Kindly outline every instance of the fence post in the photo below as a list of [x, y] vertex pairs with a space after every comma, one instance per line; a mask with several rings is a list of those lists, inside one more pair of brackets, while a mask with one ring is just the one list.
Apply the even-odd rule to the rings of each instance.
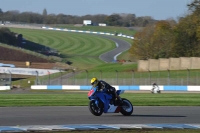
[[149, 69], [149, 76], [150, 86], [151, 84], [151, 71]]
[[12, 72], [11, 74], [10, 70], [8, 70], [10, 75], [9, 76], [9, 84], [11, 87], [12, 83]]
[[168, 68], [168, 85], [170, 85], [170, 70]]
[[3, 84], [6, 85], [7, 75], [5, 71], [4, 70], [4, 75]]
[[102, 81], [102, 71], [100, 69], [100, 77]]
[[199, 77], [199, 70], [197, 73], [197, 85], [199, 85], [199, 79], [198, 81]]
[[73, 85], [75, 85], [75, 70], [71, 70], [73, 71]]
[[134, 70], [132, 70], [132, 83], [134, 86]]
[[88, 85], [88, 71], [86, 70], [85, 69], [86, 73], [86, 85]]
[[60, 83], [62, 86], [62, 74], [61, 70], [59, 70], [60, 72]]
[[196, 85], [198, 85], [198, 71], [197, 69], [196, 76]]
[[[38, 85], [38, 71], [36, 71], [36, 85]], [[20, 79], [20, 83], [21, 85], [21, 81]]]
[[116, 72], [117, 84], [118, 86], [118, 72], [119, 71], [115, 70]]
[[50, 72], [48, 70], [48, 85], [50, 85]]
[[187, 69], [187, 85], [189, 85], [190, 75], [190, 71], [191, 70]]
[[160, 73], [160, 69], [158, 72], [157, 70], [157, 76], [156, 81], [159, 85], [160, 84], [159, 79], [160, 75], [159, 77]]

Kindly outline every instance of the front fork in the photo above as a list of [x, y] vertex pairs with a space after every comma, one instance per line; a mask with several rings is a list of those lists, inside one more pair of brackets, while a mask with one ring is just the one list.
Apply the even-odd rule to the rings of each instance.
[[99, 101], [97, 100], [95, 100], [95, 104], [98, 109], [99, 107]]
[[101, 103], [100, 99], [96, 99], [95, 102], [96, 107], [98, 108], [102, 108], [102, 101]]

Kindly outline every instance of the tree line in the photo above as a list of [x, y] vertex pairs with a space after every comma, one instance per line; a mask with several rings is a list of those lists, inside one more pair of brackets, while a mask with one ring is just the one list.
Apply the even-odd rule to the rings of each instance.
[[145, 59], [143, 60], [150, 59], [166, 58], [173, 57], [199, 57], [200, 55], [200, 0], [194, 0], [189, 4], [187, 5], [188, 9], [188, 14], [180, 18], [179, 18], [178, 22], [177, 22], [173, 20], [167, 20], [159, 21], [154, 24], [148, 25], [141, 31], [137, 32], [134, 37], [135, 38], [133, 44], [129, 50], [130, 54], [131, 54], [132, 58], [139, 59]]
[[12, 32], [7, 28], [0, 28], [0, 42], [3, 43], [11, 45], [16, 45], [17, 43], [17, 35], [16, 37], [17, 34], [13, 32]]
[[116, 14], [106, 15], [104, 14], [88, 15], [81, 16], [71, 15], [62, 14], [62, 13], [55, 15], [57, 14], [48, 14], [46, 9], [43, 10], [42, 14], [31, 12], [21, 12], [21, 13], [17, 10], [15, 10], [3, 12], [3, 11], [0, 7], [0, 21], [6, 22], [4, 21], [16, 22], [27, 23], [46, 24], [82, 24], [83, 22], [83, 20], [92, 20], [92, 22], [99, 23], [105, 23], [109, 26], [117, 26], [130, 27], [134, 26], [139, 27], [144, 27], [149, 24], [151, 24], [158, 21], [149, 16], [136, 17], [136, 15], [134, 14], [124, 14], [126, 13]]

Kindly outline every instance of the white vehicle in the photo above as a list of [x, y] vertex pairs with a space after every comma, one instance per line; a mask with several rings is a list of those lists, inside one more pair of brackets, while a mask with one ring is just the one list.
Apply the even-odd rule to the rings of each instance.
[[153, 83], [152, 86], [151, 93], [161, 93], [159, 86], [155, 83]]

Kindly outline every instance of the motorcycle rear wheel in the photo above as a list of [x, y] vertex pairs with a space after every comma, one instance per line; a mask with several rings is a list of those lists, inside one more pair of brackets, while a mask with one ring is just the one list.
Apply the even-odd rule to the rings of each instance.
[[120, 110], [121, 114], [123, 114], [125, 116], [130, 116], [133, 112], [133, 107], [132, 103], [128, 100], [124, 98], [122, 98], [123, 104], [121, 107], [121, 112]]
[[95, 103], [95, 100], [91, 100], [93, 101], [90, 101], [88, 107], [91, 113], [96, 116], [101, 116], [103, 112], [103, 108], [101, 107], [97, 107]]

